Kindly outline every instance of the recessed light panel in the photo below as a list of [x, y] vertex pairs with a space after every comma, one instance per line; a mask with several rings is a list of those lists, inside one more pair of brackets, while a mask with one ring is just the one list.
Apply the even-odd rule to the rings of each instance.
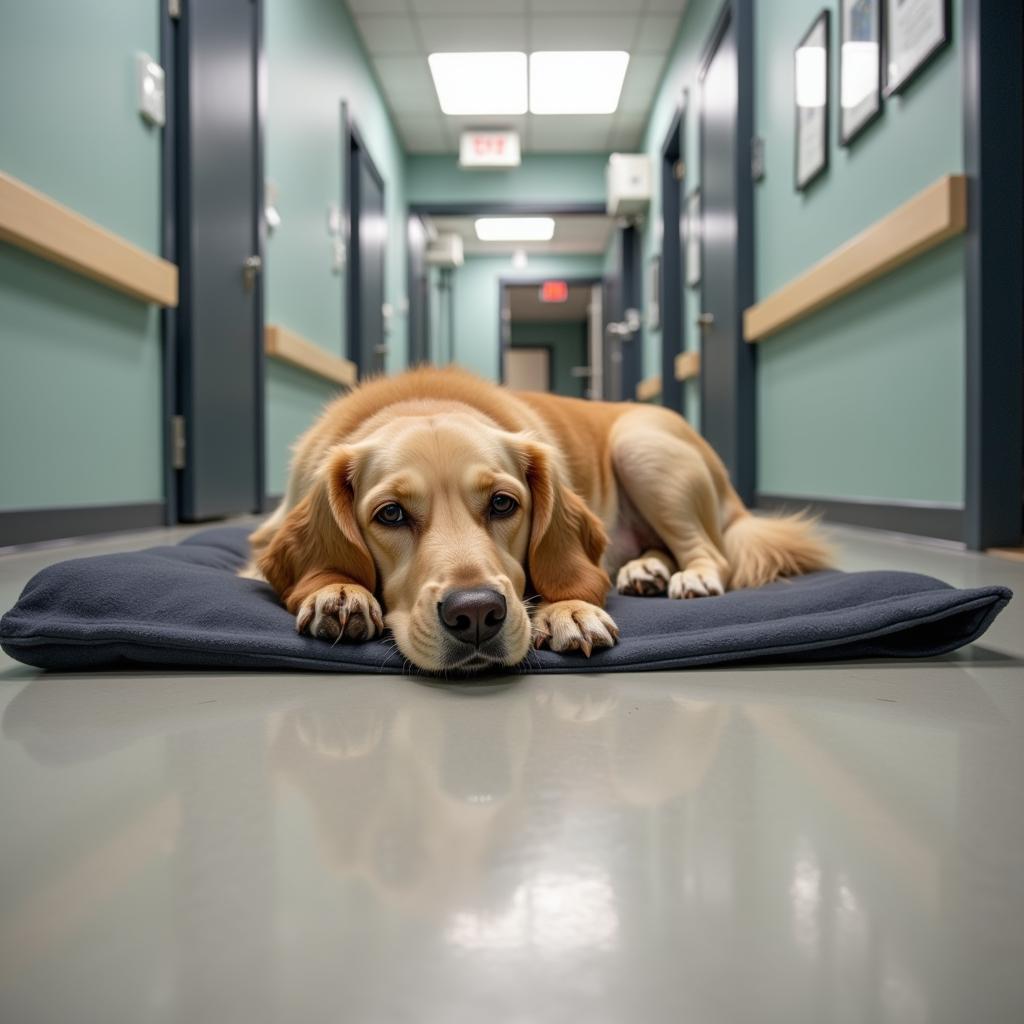
[[538, 51], [530, 54], [530, 111], [535, 114], [611, 114], [617, 109], [630, 54], [624, 51]]
[[521, 115], [527, 112], [527, 60], [525, 52], [436, 53], [429, 55], [428, 61], [442, 111], [449, 115]]
[[553, 238], [555, 224], [554, 219], [549, 217], [486, 217], [475, 219], [475, 230], [479, 240], [504, 242], [513, 241], [547, 241]]

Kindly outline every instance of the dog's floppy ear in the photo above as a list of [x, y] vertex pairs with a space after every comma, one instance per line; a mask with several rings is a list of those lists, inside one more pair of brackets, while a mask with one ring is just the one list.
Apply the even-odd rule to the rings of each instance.
[[[376, 586], [376, 572], [372, 557], [363, 539], [355, 513], [352, 480], [355, 467], [355, 454], [350, 448], [333, 449], [322, 466], [310, 491], [289, 513], [257, 560], [259, 568], [290, 610], [292, 603], [301, 602], [303, 595], [295, 595], [296, 586], [311, 576], [327, 573], [343, 576], [373, 592]], [[292, 596], [297, 596], [298, 602], [290, 601]]]
[[548, 445], [525, 440], [518, 445], [527, 481], [532, 493], [532, 518], [528, 569], [534, 589], [545, 601], [580, 600], [602, 606], [611, 584], [608, 576], [600, 564], [608, 539], [600, 520], [562, 479], [554, 452]]

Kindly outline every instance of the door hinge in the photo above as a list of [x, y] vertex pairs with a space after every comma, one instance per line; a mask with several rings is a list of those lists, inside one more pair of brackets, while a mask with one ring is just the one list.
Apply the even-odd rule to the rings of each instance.
[[182, 0], [167, 0], [168, 14], [172, 19], [179, 19], [181, 15], [181, 6]]
[[171, 465], [174, 470], [181, 470], [186, 467], [187, 455], [185, 418], [181, 415], [171, 416], [170, 440], [171, 444]]

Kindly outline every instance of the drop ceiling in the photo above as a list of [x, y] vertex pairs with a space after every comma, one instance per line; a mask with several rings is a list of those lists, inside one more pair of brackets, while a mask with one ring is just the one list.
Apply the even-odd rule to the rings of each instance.
[[574, 215], [555, 216], [555, 232], [551, 241], [527, 242], [485, 242], [478, 239], [475, 232], [473, 217], [456, 217], [432, 216], [428, 219], [437, 233], [456, 233], [463, 238], [464, 252], [468, 255], [510, 255], [517, 250], [524, 250], [528, 254], [603, 254], [608, 247], [613, 226], [612, 218], [599, 215]]
[[[347, 0], [406, 149], [412, 153], [456, 153], [460, 132], [466, 128], [501, 127], [519, 130], [524, 152], [575, 152], [634, 151], [639, 148], [649, 111], [687, 0]], [[449, 116], [442, 114], [427, 64], [428, 53], [455, 51], [613, 50], [626, 49], [631, 55], [618, 108], [612, 115]]]

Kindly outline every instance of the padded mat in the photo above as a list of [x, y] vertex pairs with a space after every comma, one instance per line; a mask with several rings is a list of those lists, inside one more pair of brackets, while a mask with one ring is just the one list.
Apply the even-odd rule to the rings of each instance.
[[[9, 656], [32, 666], [58, 670], [79, 670], [131, 665], [401, 673], [408, 670], [401, 655], [387, 642], [336, 645], [296, 634], [292, 618], [268, 585], [234, 575], [248, 557], [246, 528], [222, 527], [200, 531], [178, 545], [67, 561], [46, 568], [29, 581], [16, 606], [0, 620], [0, 644]], [[516, 671], [551, 673], [589, 671], [658, 670], [719, 663], [761, 660], [811, 661], [875, 657], [922, 657], [949, 652], [978, 638], [1013, 595], [999, 586], [960, 590], [924, 575], [886, 571], [851, 573], [828, 571], [718, 597], [685, 601], [611, 595], [606, 606], [621, 630], [620, 644], [591, 656], [536, 651]]]

